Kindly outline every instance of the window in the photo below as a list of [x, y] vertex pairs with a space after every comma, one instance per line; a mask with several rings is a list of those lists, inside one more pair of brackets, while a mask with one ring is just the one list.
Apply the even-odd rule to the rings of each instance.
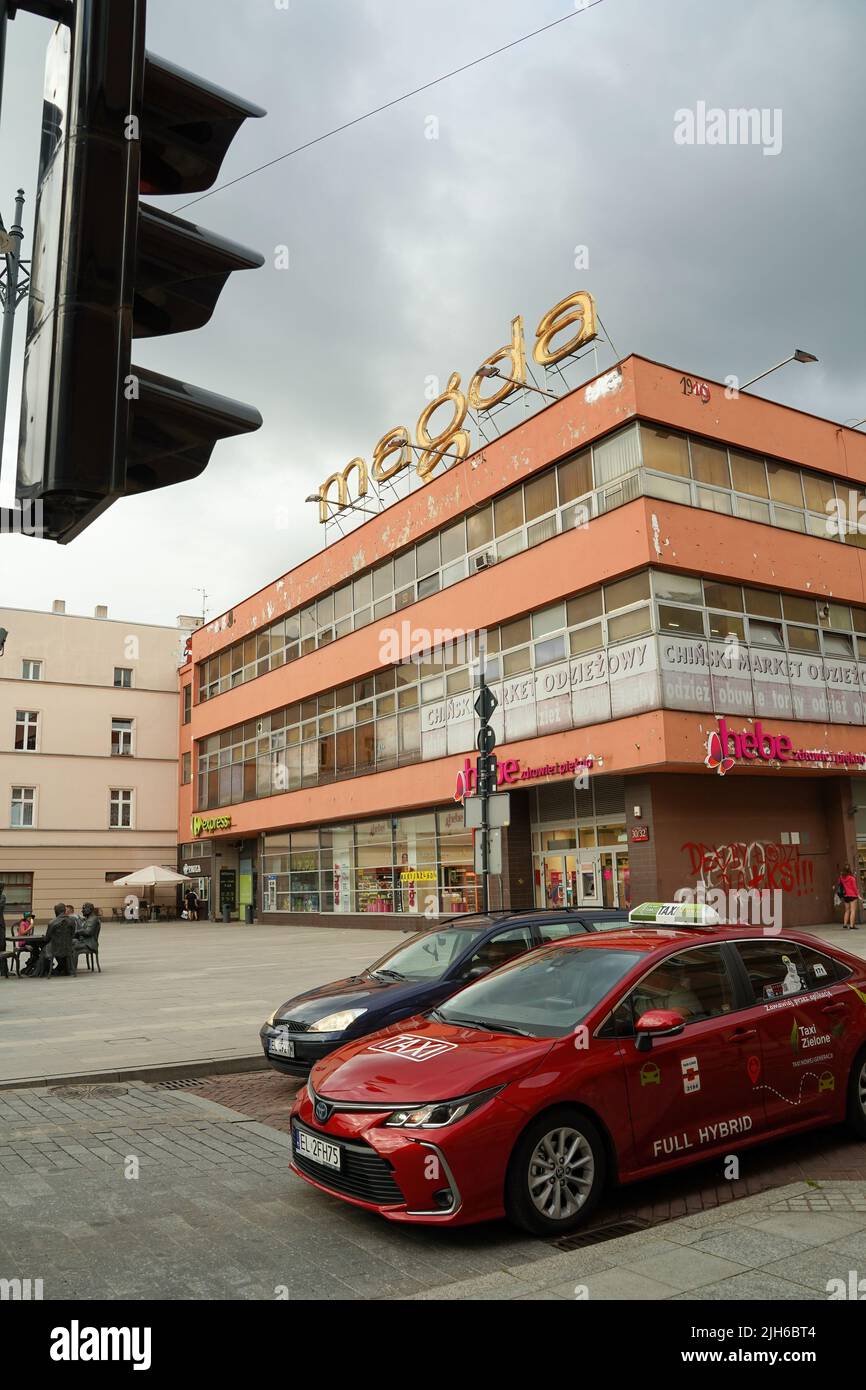
[[689, 474], [689, 461], [688, 442], [686, 436], [668, 432], [651, 426], [641, 425], [641, 436], [644, 466], [651, 469], [688, 478]]
[[682, 1015], [687, 1024], [729, 1013], [734, 1007], [733, 990], [721, 946], [713, 945], [698, 948], [668, 957], [634, 988], [631, 996], [635, 1025], [643, 1012], [659, 1009], [672, 1010]]
[[546, 921], [536, 925], [541, 942], [549, 942], [568, 937], [575, 934], [576, 923], [563, 922], [565, 923]]
[[658, 610], [660, 628], [665, 631], [673, 631], [703, 636], [704, 632], [703, 614], [698, 611], [660, 604]]
[[110, 793], [110, 805], [109, 828], [132, 828], [132, 811], [133, 791], [125, 789], [112, 789]]
[[113, 719], [111, 726], [111, 756], [132, 756], [133, 720]]
[[726, 447], [696, 439], [692, 439], [690, 443], [692, 475], [697, 481], [726, 489], [731, 487]]
[[191, 684], [186, 684], [183, 688], [183, 721], [184, 725], [190, 724], [191, 718], [192, 690]]
[[631, 427], [616, 434], [593, 447], [593, 462], [596, 487], [604, 485], [638, 469], [641, 463], [640, 450], [637, 428]]
[[470, 958], [461, 972], [461, 978], [468, 979], [479, 978], [529, 950], [532, 944], [529, 927], [524, 927], [505, 931], [485, 942]]
[[132, 669], [128, 668], [114, 667], [114, 674], [113, 683], [116, 688], [132, 688]]
[[42, 679], [42, 662], [38, 660], [24, 659], [22, 665], [22, 675], [23, 679], [28, 680], [38, 681]]
[[744, 590], [745, 602], [745, 610], [748, 614], [758, 617], [781, 618], [782, 614], [780, 595], [767, 590], [747, 588]]
[[677, 603], [702, 604], [701, 579], [690, 576], [659, 571], [653, 571], [653, 587], [656, 598]]
[[708, 616], [709, 622], [709, 634], [711, 638], [722, 641], [730, 636], [734, 636], [740, 641], [745, 641], [745, 626], [742, 618], [723, 614], [710, 612]]
[[560, 464], [557, 469], [559, 488], [559, 500], [561, 505], [571, 502], [589, 492], [592, 487], [592, 463], [590, 450], [586, 450]]
[[734, 490], [755, 497], [768, 498], [767, 478], [764, 461], [762, 457], [731, 449], [730, 454], [733, 484]]
[[739, 585], [712, 582], [704, 580], [704, 595], [706, 603], [711, 607], [723, 609], [739, 613], [743, 611], [743, 600], [742, 591]]
[[182, 785], [188, 785], [191, 781], [191, 752], [185, 752], [182, 756]]
[[16, 751], [37, 751], [39, 713], [33, 711], [24, 711], [18, 710], [16, 716], [14, 746]]
[[641, 601], [650, 597], [648, 570], [604, 586], [605, 609], [607, 613]]
[[845, 968], [813, 949], [791, 942], [775, 939], [740, 943], [737, 947], [748, 976], [751, 993], [755, 1003], [762, 1003], [826, 986], [841, 977], [836, 971]]
[[767, 470], [769, 481], [770, 495], [774, 501], [781, 502], [796, 508], [803, 508], [803, 492], [800, 472], [797, 468], [768, 461]]
[[35, 805], [36, 793], [34, 787], [16, 787], [12, 786], [10, 825], [14, 828], [31, 828], [35, 826]]

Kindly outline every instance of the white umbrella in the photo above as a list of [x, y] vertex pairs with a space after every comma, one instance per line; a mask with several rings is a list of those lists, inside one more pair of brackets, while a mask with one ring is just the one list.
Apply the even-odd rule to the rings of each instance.
[[129, 874], [115, 881], [115, 886], [130, 887], [151, 888], [151, 908], [153, 905], [156, 886], [182, 883], [187, 881], [183, 875], [159, 865], [151, 865]]

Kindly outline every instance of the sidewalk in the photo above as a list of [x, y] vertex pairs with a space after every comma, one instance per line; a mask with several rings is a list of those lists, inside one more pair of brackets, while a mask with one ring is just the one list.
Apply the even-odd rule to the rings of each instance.
[[413, 1295], [411, 1300], [680, 1300], [703, 1301], [746, 1300], [828, 1300], [829, 1281], [839, 1280], [846, 1291], [866, 1270], [866, 1182], [818, 1182], [806, 1181], [674, 1221], [655, 1228], [533, 1262], [510, 1266], [502, 1271]]
[[303, 989], [359, 971], [403, 939], [397, 931], [175, 923], [146, 925], [104, 925], [100, 939], [101, 974], [88, 972], [82, 960], [76, 978], [0, 978], [0, 1086], [91, 1075], [121, 1075], [131, 1069], [261, 1058], [258, 1028], [275, 1007]]

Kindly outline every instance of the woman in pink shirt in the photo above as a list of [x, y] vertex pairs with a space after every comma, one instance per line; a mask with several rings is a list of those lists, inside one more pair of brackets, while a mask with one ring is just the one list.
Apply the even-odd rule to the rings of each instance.
[[859, 892], [858, 885], [849, 865], [845, 864], [837, 885], [837, 891], [843, 902], [843, 929], [857, 930], [856, 919], [857, 905], [859, 901]]

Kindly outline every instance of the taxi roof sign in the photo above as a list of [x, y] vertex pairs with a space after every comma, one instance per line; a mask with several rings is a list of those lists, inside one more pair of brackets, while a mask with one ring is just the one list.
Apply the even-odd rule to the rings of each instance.
[[685, 924], [693, 926], [714, 926], [720, 923], [719, 912], [705, 904], [684, 902], [644, 902], [629, 912], [629, 923], [650, 923]]

